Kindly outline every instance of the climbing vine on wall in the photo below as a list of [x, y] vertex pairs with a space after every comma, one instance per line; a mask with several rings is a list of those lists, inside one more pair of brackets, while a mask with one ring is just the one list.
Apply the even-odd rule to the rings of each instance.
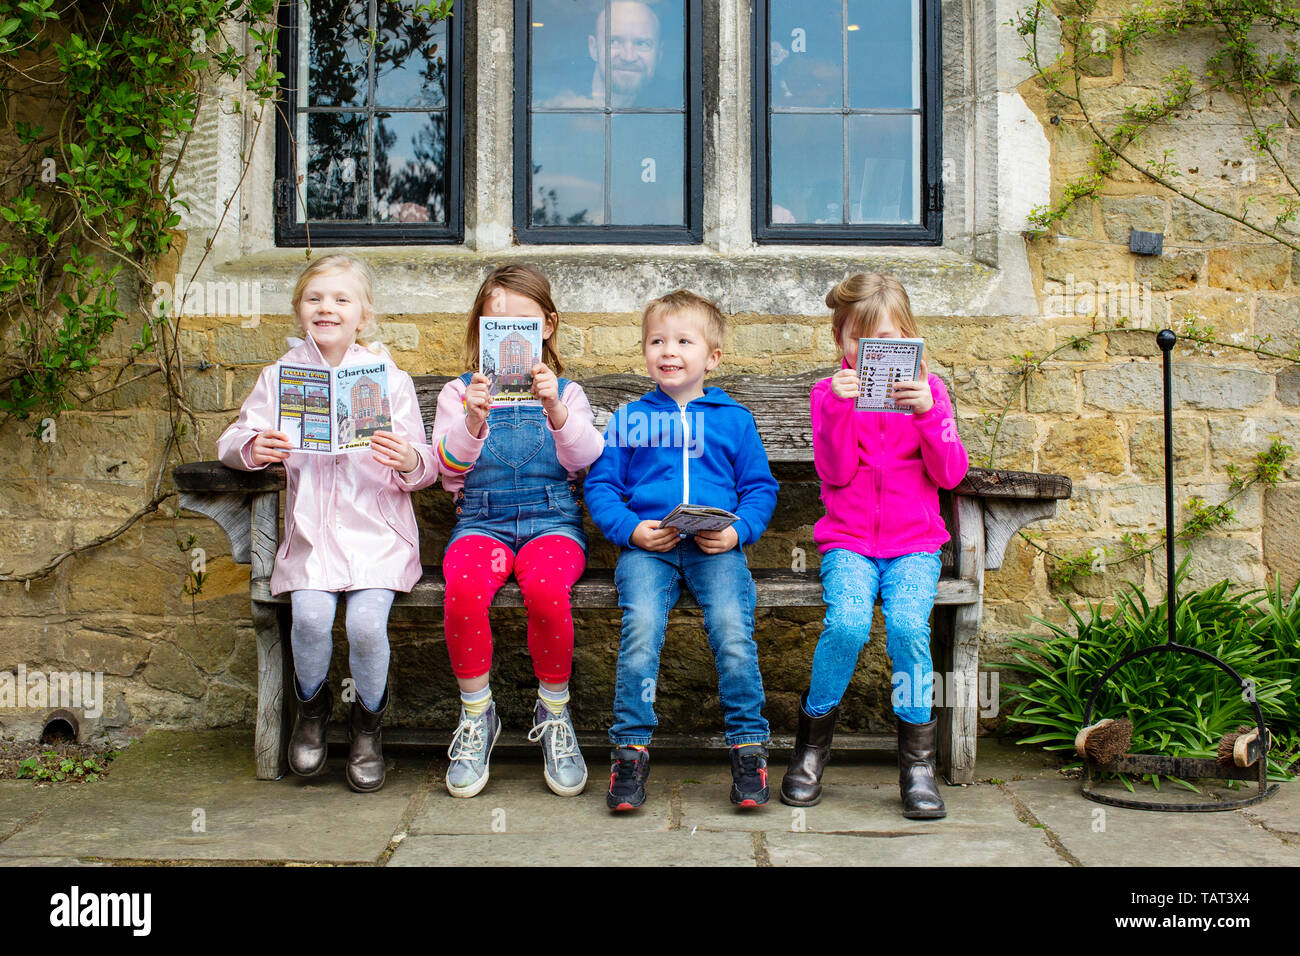
[[[1093, 150], [1089, 172], [1066, 184], [1055, 203], [1035, 208], [1029, 219], [1034, 229], [1045, 230], [1061, 220], [1075, 203], [1098, 194], [1123, 166], [1194, 205], [1238, 223], [1255, 233], [1300, 252], [1300, 236], [1292, 227], [1300, 210], [1300, 189], [1281, 155], [1286, 150], [1281, 135], [1300, 124], [1291, 96], [1300, 71], [1294, 50], [1300, 35], [1300, 8], [1274, 0], [1158, 0], [1138, 6], [1115, 19], [1098, 14], [1099, 0], [1078, 0], [1054, 5], [1038, 0], [1010, 21], [1027, 42], [1025, 56], [1047, 93], [1053, 123], [1076, 127], [1091, 137]], [[1143, 155], [1144, 136], [1157, 125], [1187, 120], [1192, 110], [1207, 105], [1216, 93], [1241, 106], [1247, 122], [1242, 145], [1252, 163], [1263, 163], [1277, 174], [1242, 177], [1245, 198], [1240, 212], [1221, 194], [1209, 196], [1186, 178], [1165, 149], [1159, 156]], [[1195, 70], [1185, 62], [1169, 72], [1153, 96], [1124, 106], [1117, 117], [1087, 79], [1108, 73], [1114, 53], [1135, 55], [1158, 43], [1169, 49], [1190, 50], [1202, 38], [1214, 45], [1203, 66]], [[1049, 59], [1047, 53], [1057, 32], [1048, 28], [1049, 21], [1059, 27], [1060, 50]]]
[[[196, 442], [197, 424], [186, 401], [178, 315], [151, 295], [157, 261], [173, 251], [184, 203], [175, 180], [200, 109], [253, 110], [253, 137], [242, 156], [240, 181], [280, 75], [274, 70], [277, 0], [108, 0], [57, 4], [56, 0], [0, 0], [0, 109], [4, 109], [0, 155], [9, 158], [0, 174], [0, 334], [6, 345], [0, 364], [0, 424], [26, 423], [34, 437], [43, 437], [59, 414], [140, 379], [158, 374], [165, 385], [171, 429], [158, 461], [150, 499], [116, 529], [62, 553], [32, 572], [0, 574], [0, 580], [25, 580], [49, 573], [70, 555], [112, 540], [172, 495], [163, 486], [172, 453], [187, 435]], [[103, 347], [114, 329], [133, 316], [141, 319], [138, 338], [130, 344], [128, 360], [110, 370], [101, 365]], [[235, 195], [226, 198], [222, 222]]]
[[[0, 580], [30, 580], [51, 572], [70, 556], [114, 539], [173, 494], [163, 486], [172, 460], [187, 439], [197, 452], [197, 421], [187, 402], [180, 339], [184, 310], [154, 294], [157, 263], [180, 252], [182, 213], [189, 210], [176, 184], [200, 112], [218, 110], [243, 116], [245, 130], [236, 183], [229, 196], [218, 196], [219, 217], [189, 278], [200, 272], [243, 184], [259, 134], [267, 135], [281, 74], [274, 68], [280, 0], [0, 0], [0, 170], [0, 337], [6, 345], [0, 360], [0, 426], [18, 426], [36, 438], [45, 436], [59, 414], [152, 375], [162, 379], [171, 428], [159, 456], [150, 499], [116, 529], [53, 557], [41, 568], [25, 572], [0, 571]], [[139, 321], [125, 361], [110, 368], [101, 363], [110, 334], [130, 320]], [[435, 20], [451, 15], [452, 0], [429, 0], [410, 11], [413, 17]], [[192, 597], [202, 582], [187, 580], [186, 593]]]
[[[1285, 130], [1300, 125], [1291, 100], [1300, 71], [1294, 52], [1300, 29], [1300, 8], [1271, 0], [1157, 0], [1112, 17], [1101, 15], [1099, 0], [1079, 0], [1054, 4], [1038, 0], [1010, 21], [1026, 41], [1025, 59], [1035, 70], [1034, 80], [1046, 90], [1052, 125], [1073, 126], [1092, 141], [1088, 171], [1063, 186], [1053, 203], [1034, 208], [1029, 217], [1030, 237], [1038, 236], [1062, 222], [1076, 203], [1095, 197], [1122, 172], [1133, 170], [1149, 183], [1211, 213], [1239, 223], [1257, 235], [1300, 251], [1293, 224], [1300, 209], [1300, 190], [1281, 157]], [[1246, 120], [1242, 146], [1251, 164], [1263, 163], [1277, 174], [1242, 176], [1241, 189], [1207, 195], [1187, 180], [1167, 149], [1158, 156], [1146, 154], [1144, 137], [1157, 126], [1187, 119], [1191, 111], [1209, 103], [1216, 94], [1240, 105]], [[1135, 55], [1155, 45], [1190, 50], [1194, 39], [1209, 40], [1211, 49], [1199, 70], [1184, 62], [1170, 71], [1154, 94], [1117, 110], [1095, 84], [1112, 73], [1112, 56]], [[1217, 504], [1191, 498], [1175, 540], [1186, 543], [1227, 525], [1236, 517], [1232, 503], [1253, 485], [1278, 482], [1294, 450], [1278, 436], [1270, 436], [1269, 448], [1258, 453], [1245, 474], [1233, 462], [1223, 465], [1229, 476], [1228, 495]], [[1118, 547], [1059, 555], [1041, 546], [1031, 531], [1021, 535], [1032, 547], [1054, 559], [1052, 582], [1060, 587], [1097, 569], [1142, 559], [1165, 544], [1143, 533], [1124, 533]], [[986, 432], [992, 437], [985, 465], [994, 465], [999, 434], [1010, 408], [1035, 373], [1060, 352], [1084, 353], [1095, 337], [1131, 330], [1123, 317], [1110, 326], [1073, 337], [1046, 354], [1013, 356], [1018, 385], [1000, 411], [986, 413]], [[1262, 335], [1247, 343], [1223, 340], [1212, 326], [1190, 311], [1174, 323], [1183, 343], [1199, 349], [1236, 349], [1266, 360], [1300, 365], [1300, 348], [1284, 350]], [[1240, 210], [1232, 201], [1245, 191]], [[1059, 51], [1047, 54], [1059, 39]]]

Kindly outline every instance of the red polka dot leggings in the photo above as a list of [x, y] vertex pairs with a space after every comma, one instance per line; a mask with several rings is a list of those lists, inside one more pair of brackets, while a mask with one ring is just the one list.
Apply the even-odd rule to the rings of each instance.
[[454, 542], [445, 553], [443, 568], [446, 581], [445, 634], [453, 672], [458, 679], [472, 679], [488, 673], [491, 669], [492, 641], [488, 610], [494, 597], [513, 572], [521, 588], [528, 619], [528, 645], [538, 680], [560, 684], [570, 678], [574, 638], [570, 598], [572, 586], [585, 570], [586, 554], [576, 541], [563, 535], [547, 534], [523, 544], [518, 553], [486, 535], [467, 535]]

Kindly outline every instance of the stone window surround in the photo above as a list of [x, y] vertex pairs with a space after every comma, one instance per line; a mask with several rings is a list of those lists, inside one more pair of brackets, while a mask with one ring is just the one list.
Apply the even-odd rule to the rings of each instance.
[[[382, 315], [464, 312], [486, 270], [505, 261], [533, 262], [551, 278], [566, 312], [636, 313], [648, 298], [683, 285], [714, 298], [727, 314], [818, 315], [828, 287], [852, 270], [896, 274], [908, 289], [915, 313], [922, 316], [1019, 316], [1039, 314], [1022, 235], [1026, 213], [1050, 196], [1050, 149], [1041, 125], [1016, 88], [1029, 74], [1021, 37], [1008, 24], [1021, 0], [942, 0], [944, 210], [942, 246], [754, 245], [751, 234], [751, 0], [710, 0], [705, 6], [704, 244], [696, 246], [513, 245], [513, 0], [459, 0], [466, 17], [465, 62], [474, 72], [465, 82], [465, 240], [463, 245], [376, 246], [354, 247], [384, 276], [375, 304]], [[259, 134], [240, 194], [197, 280], [258, 282], [263, 313], [288, 315], [292, 287], [304, 263], [304, 249], [275, 247], [273, 223], [274, 125], [268, 120]], [[250, 113], [223, 112], [217, 119], [218, 156], [237, 156], [252, 134]], [[205, 177], [205, 201], [220, 207], [239, 181], [236, 163], [221, 160]], [[212, 229], [181, 221], [189, 235], [181, 271], [190, 275]]]

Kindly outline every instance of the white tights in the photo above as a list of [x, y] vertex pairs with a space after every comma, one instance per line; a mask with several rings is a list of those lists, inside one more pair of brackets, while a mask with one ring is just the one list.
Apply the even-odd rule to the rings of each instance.
[[[377, 710], [386, 687], [390, 655], [387, 628], [388, 615], [396, 593], [387, 589], [365, 589], [346, 592], [346, 629], [349, 646], [349, 667], [360, 700], [371, 711]], [[327, 677], [333, 648], [332, 629], [340, 592], [313, 590], [291, 591], [292, 612], [291, 645], [300, 692], [307, 698], [313, 697]]]

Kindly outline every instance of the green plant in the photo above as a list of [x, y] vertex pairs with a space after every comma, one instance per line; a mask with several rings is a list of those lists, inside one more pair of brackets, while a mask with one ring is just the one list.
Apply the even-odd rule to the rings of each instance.
[[[1090, 601], [1086, 617], [1064, 600], [1075, 630], [1038, 619], [1051, 633], [1046, 639], [1024, 634], [1011, 640], [1015, 659], [1031, 677], [1027, 684], [1005, 684], [1014, 694], [1009, 720], [1025, 729], [1021, 744], [1043, 744], [1047, 750], [1073, 752], [1073, 741], [1083, 722], [1087, 699], [1101, 675], [1123, 655], [1167, 640], [1167, 602], [1151, 605], [1138, 587], [1129, 584], [1129, 591], [1117, 594], [1113, 613]], [[1179, 597], [1176, 616], [1177, 642], [1217, 655], [1247, 681], [1276, 739], [1269, 761], [1270, 776], [1285, 778], [1300, 754], [1300, 585], [1287, 594], [1276, 580], [1271, 588], [1233, 592], [1227, 580]], [[1213, 758], [1220, 737], [1254, 720], [1247, 694], [1222, 670], [1193, 654], [1156, 653], [1130, 662], [1112, 676], [1100, 693], [1091, 719], [1128, 717], [1135, 725], [1130, 752]], [[1179, 583], [1185, 578], [1188, 562], [1185, 558], [1175, 577]]]
[[114, 749], [102, 754], [84, 758], [62, 756], [55, 750], [43, 751], [40, 755], [26, 758], [19, 763], [17, 777], [52, 782], [76, 781], [94, 782], [106, 772], [108, 765], [120, 752]]
[[[54, 5], [53, 0], [0, 0], [0, 91], [7, 102], [48, 100], [52, 106], [38, 122], [13, 123], [21, 141], [0, 188], [0, 248], [6, 264], [0, 271], [0, 320], [17, 328], [16, 346], [0, 363], [0, 410], [22, 420], [71, 408], [75, 384], [100, 364], [100, 344], [129, 313], [118, 301], [121, 288], [134, 291], [142, 324], [134, 354], [154, 352], [167, 385], [173, 417], [187, 414], [177, 342], [178, 325], [166, 303], [152, 303], [155, 262], [172, 251], [185, 202], [180, 199], [175, 177], [205, 97], [221, 103], [220, 84], [230, 80], [264, 109], [282, 75], [274, 71], [276, 0], [131, 0]], [[223, 29], [237, 24], [247, 29], [248, 53], [226, 42]]]

